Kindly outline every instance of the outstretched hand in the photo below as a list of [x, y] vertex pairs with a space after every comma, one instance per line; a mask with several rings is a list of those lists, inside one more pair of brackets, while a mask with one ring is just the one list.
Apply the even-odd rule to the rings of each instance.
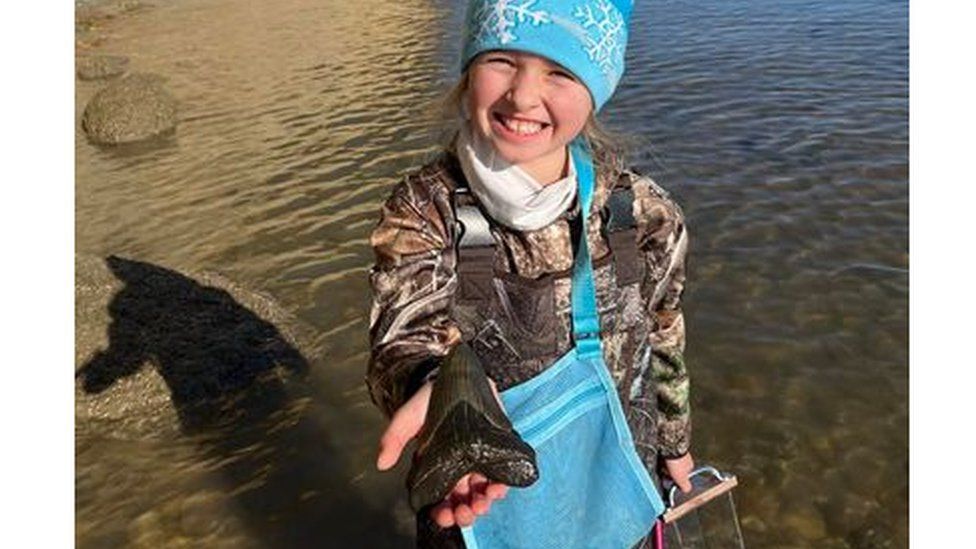
[[[504, 497], [508, 489], [506, 485], [490, 481], [479, 473], [472, 472], [461, 477], [449, 495], [440, 503], [431, 508], [431, 518], [440, 526], [446, 528], [454, 525], [465, 526], [471, 525], [477, 517], [487, 513], [493, 501]], [[398, 409], [381, 438], [376, 467], [383, 472], [393, 467], [398, 461], [407, 443], [419, 434], [424, 422], [432, 391], [432, 382], [427, 382], [408, 400]], [[489, 380], [493, 393], [501, 405], [494, 382]]]

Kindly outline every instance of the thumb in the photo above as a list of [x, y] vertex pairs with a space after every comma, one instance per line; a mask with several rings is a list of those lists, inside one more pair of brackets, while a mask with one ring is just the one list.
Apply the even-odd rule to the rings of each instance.
[[407, 443], [417, 435], [423, 425], [429, 401], [430, 391], [429, 384], [426, 384], [404, 404], [397, 411], [380, 439], [380, 448], [376, 463], [377, 469], [384, 471], [393, 467], [398, 461]]
[[672, 478], [682, 492], [686, 494], [693, 490], [693, 486], [690, 479], [691, 468], [687, 460], [682, 460], [675, 464], [670, 474]]

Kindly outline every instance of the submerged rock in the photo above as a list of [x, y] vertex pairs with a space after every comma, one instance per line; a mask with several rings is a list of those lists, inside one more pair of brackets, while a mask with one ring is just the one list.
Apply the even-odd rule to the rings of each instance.
[[271, 298], [246, 289], [214, 273], [183, 273], [152, 264], [113, 256], [106, 259], [80, 255], [76, 259], [75, 357], [76, 363], [75, 415], [77, 432], [122, 439], [166, 439], [186, 433], [245, 427], [288, 413], [295, 407], [284, 386], [289, 378], [307, 371], [307, 356], [313, 355], [311, 333]]
[[131, 74], [112, 82], [95, 94], [86, 107], [82, 119], [82, 126], [87, 135], [95, 142], [106, 144], [117, 144], [139, 141], [161, 135], [174, 129], [177, 123], [177, 104], [175, 100], [162, 84], [163, 79], [157, 75], [147, 74]]
[[87, 49], [97, 47], [105, 41], [106, 36], [102, 33], [111, 21], [150, 8], [150, 4], [142, 1], [130, 0], [75, 0], [75, 44], [78, 49]]
[[76, 0], [75, 11], [76, 26], [81, 25], [93, 25], [101, 21], [110, 20], [124, 15], [151, 7], [151, 3], [138, 0]]
[[805, 540], [811, 541], [823, 539], [827, 533], [825, 521], [819, 512], [814, 507], [804, 507], [783, 513], [781, 520], [781, 525], [786, 529], [793, 531]]
[[76, 60], [76, 72], [79, 79], [84, 80], [106, 79], [124, 74], [128, 70], [129, 59], [123, 56], [107, 55], [92, 55], [81, 57]]

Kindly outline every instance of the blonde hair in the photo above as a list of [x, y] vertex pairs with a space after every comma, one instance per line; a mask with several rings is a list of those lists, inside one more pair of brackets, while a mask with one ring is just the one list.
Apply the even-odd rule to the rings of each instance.
[[[447, 91], [435, 105], [435, 118], [439, 120], [441, 125], [440, 140], [445, 150], [452, 152], [455, 139], [464, 118], [464, 110], [463, 101], [469, 85], [470, 71], [466, 69], [455, 84]], [[591, 112], [586, 123], [581, 131], [581, 135], [592, 151], [594, 160], [598, 163], [612, 162], [622, 165], [624, 157], [631, 145], [632, 138], [624, 134], [608, 130], [597, 120], [595, 112]]]

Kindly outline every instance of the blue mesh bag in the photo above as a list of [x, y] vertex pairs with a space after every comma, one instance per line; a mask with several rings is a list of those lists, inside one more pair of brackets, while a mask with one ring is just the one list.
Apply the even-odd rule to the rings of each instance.
[[[637, 454], [614, 383], [603, 360], [590, 255], [585, 237], [580, 237], [572, 278], [572, 309], [575, 346], [541, 374], [501, 393], [502, 402], [517, 432], [536, 450], [540, 479], [528, 488], [511, 488], [505, 499], [494, 502], [487, 515], [478, 518], [472, 526], [460, 529], [468, 549], [523, 548], [631, 548], [648, 534], [665, 507], [648, 473]], [[584, 148], [575, 142], [571, 148], [578, 175], [581, 212], [589, 212], [594, 182], [592, 159]], [[586, 216], [582, 215], [584, 227], [580, 235], [586, 235]]]

